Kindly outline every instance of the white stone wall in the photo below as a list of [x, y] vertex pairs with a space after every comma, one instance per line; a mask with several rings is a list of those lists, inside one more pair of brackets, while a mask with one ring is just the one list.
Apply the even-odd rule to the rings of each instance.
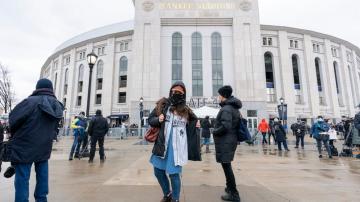
[[[144, 110], [151, 110], [158, 99], [162, 96], [167, 96], [171, 82], [171, 35], [178, 30], [183, 36], [183, 78], [188, 90], [188, 97], [192, 96], [191, 34], [197, 31], [202, 34], [203, 73], [204, 97], [208, 98], [212, 96], [211, 34], [216, 31], [222, 35], [224, 84], [232, 85], [236, 96], [240, 97], [244, 104], [243, 115], [246, 116], [246, 110], [258, 110], [258, 117], [262, 118], [277, 114], [276, 107], [278, 103], [266, 103], [266, 90], [264, 60], [264, 52], [272, 53], [274, 71], [276, 100], [283, 96], [289, 108], [288, 112], [289, 122], [294, 121], [297, 117], [312, 118], [322, 114], [326, 117], [340, 119], [342, 115], [353, 116], [355, 112], [355, 107], [360, 101], [360, 57], [357, 50], [339, 42], [340, 40], [317, 33], [312, 34], [304, 30], [295, 31], [291, 28], [275, 28], [260, 30], [257, 0], [251, 1], [251, 10], [236, 7], [229, 9], [196, 7], [197, 3], [206, 1], [188, 1], [194, 6], [187, 10], [176, 8], [173, 4], [169, 9], [160, 8], [167, 2], [183, 2], [174, 0], [153, 0], [153, 7], [143, 4], [146, 0], [136, 0], [135, 5], [134, 35], [101, 37], [89, 42], [76, 45], [61, 50], [51, 57], [42, 69], [41, 75], [50, 79], [54, 82], [57, 73], [56, 95], [61, 102], [66, 97], [67, 118], [86, 110], [89, 70], [86, 59], [78, 60], [78, 51], [85, 50], [87, 55], [93, 49], [99, 46], [105, 46], [105, 55], [98, 57], [104, 62], [103, 87], [101, 91], [96, 91], [96, 71], [97, 65], [94, 66], [90, 107], [90, 114], [94, 114], [96, 109], [102, 109], [105, 116], [113, 114], [129, 113], [131, 117], [131, 123], [138, 123], [139, 117], [139, 98], [144, 97]], [[121, 89], [127, 91], [127, 104], [118, 104], [119, 65], [121, 56], [126, 56], [128, 60], [128, 79], [127, 88]], [[299, 105], [295, 103], [295, 93], [291, 58], [294, 53], [298, 56], [302, 101]], [[315, 58], [319, 58], [321, 62], [322, 85], [326, 105], [320, 106], [315, 67]], [[84, 81], [82, 94], [77, 92], [78, 80], [78, 67], [84, 65]], [[338, 65], [338, 76], [340, 92], [337, 94], [333, 64], [335, 60]], [[69, 68], [68, 94], [64, 95], [65, 68]], [[274, 43], [270, 46], [262, 46], [262, 37], [271, 37]], [[121, 41], [129, 41], [129, 51], [120, 51], [120, 45]], [[95, 105], [95, 93], [102, 93], [102, 105]], [[239, 5], [243, 0], [225, 0], [222, 2]], [[290, 40], [298, 40], [298, 48], [290, 48]], [[82, 106], [76, 106], [77, 95], [82, 95]], [[320, 44], [320, 52], [314, 52], [313, 43]], [[64, 56], [71, 56], [70, 64], [64, 65]], [[333, 57], [332, 48], [338, 48], [338, 55]], [[217, 0], [207, 0], [207, 2], [220, 2]]]

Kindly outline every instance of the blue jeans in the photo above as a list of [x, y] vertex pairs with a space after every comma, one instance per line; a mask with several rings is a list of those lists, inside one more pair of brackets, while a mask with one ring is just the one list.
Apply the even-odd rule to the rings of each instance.
[[[154, 173], [162, 189], [164, 196], [168, 196], [171, 192], [170, 187], [169, 180], [166, 174], [165, 170], [157, 169], [159, 168], [154, 167]], [[180, 178], [179, 174], [172, 174], [170, 175], [169, 176], [171, 181], [172, 191], [172, 198], [175, 200], [179, 200], [180, 198], [181, 181]]]
[[[17, 163], [15, 167], [16, 172], [15, 175], [15, 202], [28, 202], [29, 200], [29, 182], [31, 171], [32, 163], [25, 164], [19, 163]], [[44, 162], [39, 162], [35, 163], [36, 179], [36, 185], [35, 189], [34, 196], [36, 202], [47, 202], [47, 196], [49, 191], [48, 184], [48, 161], [42, 161]]]

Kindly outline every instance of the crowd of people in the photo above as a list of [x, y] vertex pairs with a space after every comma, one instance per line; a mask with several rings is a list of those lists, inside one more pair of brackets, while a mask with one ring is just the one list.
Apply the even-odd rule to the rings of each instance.
[[[180, 200], [181, 186], [181, 174], [185, 165], [190, 161], [202, 161], [202, 146], [206, 147], [205, 154], [210, 153], [210, 141], [212, 133], [215, 146], [215, 159], [222, 167], [226, 181], [224, 193], [220, 198], [224, 201], [241, 201], [234, 174], [232, 164], [239, 141], [249, 141], [251, 137], [239, 138], [243, 134], [239, 128], [242, 124], [242, 117], [240, 113], [242, 102], [234, 96], [231, 86], [223, 86], [218, 91], [218, 98], [221, 108], [213, 124], [208, 116], [200, 121], [186, 103], [186, 88], [184, 83], [176, 82], [171, 86], [168, 97], [159, 100], [148, 118], [149, 125], [157, 131], [149, 162], [153, 166], [154, 176], [158, 182], [163, 194], [161, 202], [176, 202]], [[53, 142], [59, 131], [59, 123], [63, 118], [64, 105], [55, 98], [51, 81], [46, 79], [40, 79], [37, 83], [35, 91], [29, 97], [18, 104], [10, 114], [9, 120], [11, 136], [6, 148], [11, 150], [10, 160], [11, 165], [4, 174], [7, 178], [15, 174], [15, 201], [28, 201], [29, 195], [29, 182], [32, 164], [35, 164], [36, 180], [36, 186], [34, 196], [36, 201], [47, 201], [47, 196], [49, 192], [49, 161], [52, 150]], [[334, 142], [337, 138], [338, 133], [342, 134], [347, 142], [351, 136], [351, 144], [360, 144], [360, 136], [350, 134], [357, 134], [360, 129], [360, 113], [358, 113], [353, 120], [347, 119], [337, 124], [333, 124], [321, 116], [317, 117], [316, 122], [310, 127], [300, 119], [290, 127], [294, 136], [296, 136], [296, 149], [305, 147], [304, 136], [308, 134], [315, 139], [320, 159], [323, 158], [322, 151], [323, 145], [330, 159], [334, 156]], [[102, 116], [102, 110], [97, 110], [95, 116], [90, 119], [85, 117], [85, 113], [81, 112], [71, 123], [74, 138], [69, 155], [69, 162], [75, 158], [88, 157], [88, 163], [93, 164], [97, 143], [99, 147], [100, 162], [104, 164], [106, 157], [104, 150], [104, 140], [109, 128], [108, 120]], [[262, 136], [262, 145], [271, 144], [271, 136], [280, 151], [284, 150], [288, 153], [287, 130], [277, 117], [268, 122], [263, 118], [257, 129]], [[0, 145], [4, 145], [3, 141], [4, 127], [0, 122]], [[200, 128], [202, 129], [203, 142], [200, 142]], [[5, 152], [2, 148], [2, 161]], [[87, 150], [90, 144], [90, 151]]]

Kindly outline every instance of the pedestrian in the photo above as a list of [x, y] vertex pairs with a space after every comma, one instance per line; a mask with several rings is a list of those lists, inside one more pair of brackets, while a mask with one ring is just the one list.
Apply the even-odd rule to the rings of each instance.
[[275, 117], [274, 122], [274, 130], [276, 138], [276, 139], [278, 146], [278, 150], [281, 151], [282, 151], [282, 145], [283, 145], [285, 150], [287, 151], [291, 151], [288, 148], [286, 137], [286, 132], [284, 128], [277, 117], [276, 119]]
[[[69, 157], [69, 161], [73, 160], [74, 156], [75, 158], [79, 158], [79, 155], [82, 142], [84, 140], [85, 136], [85, 130], [87, 126], [87, 123], [85, 118], [85, 114], [84, 112], [80, 112], [78, 116], [75, 116], [75, 117], [71, 124], [71, 128], [73, 129], [73, 133], [74, 139], [72, 147], [70, 153]], [[75, 152], [75, 156], [74, 154]]]
[[268, 143], [266, 139], [266, 136], [269, 131], [269, 124], [265, 121], [267, 120], [263, 119], [262, 120], [258, 126], [258, 130], [262, 135], [263, 136], [262, 143], [264, 145]]
[[271, 135], [273, 138], [275, 146], [277, 144], [275, 136], [274, 127], [273, 128], [274, 124], [274, 120], [273, 119], [269, 121], [269, 125], [268, 140], [268, 144], [271, 145]]
[[91, 120], [88, 129], [88, 133], [91, 138], [91, 145], [89, 163], [93, 163], [94, 156], [95, 156], [96, 144], [98, 141], [99, 148], [100, 162], [104, 164], [105, 159], [104, 148], [104, 139], [109, 129], [109, 125], [108, 124], [107, 119], [102, 116], [102, 111], [97, 109], [95, 117]]
[[12, 148], [11, 162], [15, 165], [15, 202], [28, 201], [29, 195], [29, 182], [32, 164], [35, 164], [36, 180], [36, 184], [34, 196], [36, 201], [47, 201], [47, 196], [49, 192], [49, 188], [48, 183], [49, 179], [48, 174], [49, 169], [48, 164], [52, 149], [52, 143], [60, 120], [62, 119], [64, 107], [56, 98], [53, 91], [53, 86], [51, 81], [47, 79], [40, 79], [36, 85], [36, 89], [31, 95], [16, 106], [9, 115], [9, 119], [10, 129], [12, 136], [11, 144]]
[[317, 118], [317, 122], [314, 123], [311, 130], [312, 138], [313, 136], [316, 141], [319, 155], [319, 158], [322, 158], [322, 143], [323, 143], [328, 153], [330, 159], [331, 157], [332, 159], [331, 149], [330, 151], [329, 142], [329, 134], [327, 133], [329, 129], [329, 125], [325, 122], [322, 116], [318, 116]]
[[[161, 201], [164, 202], [175, 202], [179, 201], [180, 197], [181, 181], [180, 176], [182, 172], [182, 167], [187, 164], [188, 160], [197, 161], [201, 161], [200, 146], [200, 137], [198, 133], [198, 128], [200, 128], [200, 123], [195, 115], [190, 108], [186, 104], [186, 89], [183, 82], [175, 82], [170, 89], [169, 98], [163, 98], [158, 101], [157, 105], [150, 115], [148, 119], [150, 126], [155, 128], [159, 128], [160, 131], [154, 145], [150, 161], [154, 168], [154, 173], [162, 189], [164, 197]], [[167, 175], [169, 175], [171, 183], [171, 189], [170, 186], [169, 179]]]
[[201, 146], [201, 149], [204, 144], [206, 147], [206, 153], [210, 153], [209, 144], [210, 146], [210, 139], [211, 135], [210, 130], [211, 124], [209, 119], [211, 118], [208, 116], [206, 116], [204, 120], [201, 122], [202, 134], [203, 142]]
[[332, 124], [330, 124], [330, 128], [328, 132], [329, 136], [329, 142], [330, 148], [333, 148], [334, 146], [334, 141], [338, 140], [337, 139], [337, 135], [336, 126]]
[[299, 118], [298, 117], [296, 124], [295, 122], [292, 126], [292, 129], [294, 134], [292, 135], [296, 136], [296, 144], [295, 148], [299, 148], [299, 145], [301, 141], [301, 146], [303, 150], [304, 148], [304, 139], [306, 132], [307, 129], [305, 123]]
[[237, 134], [239, 131], [240, 114], [239, 110], [241, 109], [242, 105], [241, 101], [237, 98], [231, 95], [233, 91], [231, 86], [223, 86], [218, 90], [219, 96], [219, 101], [221, 108], [216, 118], [215, 128], [213, 132], [215, 145], [216, 155], [216, 161], [221, 164], [226, 178], [226, 186], [225, 190], [226, 194], [220, 197], [223, 201], [240, 201], [240, 196], [236, 186], [236, 180], [233, 171], [231, 163], [233, 161], [235, 153], [237, 146]]
[[1, 156], [2, 158], [2, 152], [1, 154], [3, 146], [4, 134], [4, 126], [0, 120], [0, 173], [2, 169], [1, 165], [2, 167], [2, 160]]

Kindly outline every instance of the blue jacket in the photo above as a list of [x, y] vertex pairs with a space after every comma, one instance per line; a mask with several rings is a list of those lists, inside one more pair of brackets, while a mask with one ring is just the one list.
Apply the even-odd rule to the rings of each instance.
[[55, 136], [59, 121], [60, 121], [63, 115], [63, 106], [56, 98], [50, 90], [45, 89], [41, 89], [36, 91], [30, 96], [17, 105], [10, 114], [9, 117], [10, 130], [13, 136], [11, 141], [12, 147], [12, 152], [11, 161], [15, 163], [25, 163], [40, 162], [49, 159], [52, 151], [52, 142]]
[[315, 139], [320, 139], [320, 133], [323, 132], [327, 132], [330, 128], [328, 124], [326, 122], [322, 121], [320, 122], [318, 122], [314, 123], [311, 129], [311, 133]]

